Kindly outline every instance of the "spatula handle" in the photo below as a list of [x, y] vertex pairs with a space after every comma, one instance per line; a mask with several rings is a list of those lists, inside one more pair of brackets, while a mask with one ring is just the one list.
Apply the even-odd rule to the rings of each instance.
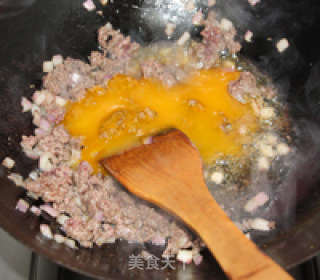
[[196, 230], [220, 264], [222, 268], [230, 279], [271, 280], [294, 279], [270, 258], [261, 252], [252, 241], [251, 241], [238, 229], [208, 192], [206, 196], [199, 197], [198, 210], [193, 212], [199, 215], [190, 215], [187, 222]]

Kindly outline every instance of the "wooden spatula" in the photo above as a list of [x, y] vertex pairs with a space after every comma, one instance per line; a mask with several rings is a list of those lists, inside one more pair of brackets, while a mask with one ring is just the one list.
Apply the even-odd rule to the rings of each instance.
[[204, 181], [203, 177], [201, 157], [186, 135], [178, 131], [174, 131], [162, 136], [155, 137], [152, 144], [141, 146], [112, 157], [104, 159], [100, 162], [110, 173], [132, 193], [161, 207], [177, 215], [201, 237], [215, 257], [228, 277], [232, 279], [242, 279], [273, 280], [292, 279], [282, 268], [258, 249], [254, 243], [247, 239], [244, 235], [227, 216], [210, 194]]

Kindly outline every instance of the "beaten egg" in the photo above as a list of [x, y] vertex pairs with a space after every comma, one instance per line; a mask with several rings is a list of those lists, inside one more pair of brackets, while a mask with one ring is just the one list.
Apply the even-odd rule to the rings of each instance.
[[148, 137], [169, 129], [174, 128], [181, 130], [189, 137], [199, 151], [204, 162], [210, 164], [219, 157], [228, 155], [236, 157], [241, 155], [244, 151], [243, 145], [251, 141], [253, 131], [257, 131], [258, 119], [249, 104], [241, 104], [228, 93], [228, 83], [239, 78], [239, 72], [228, 72], [221, 68], [206, 70], [199, 70], [178, 84], [171, 87], [164, 86], [160, 81], [148, 78], [138, 79], [125, 75], [116, 75], [109, 81], [106, 87], [96, 86], [88, 90], [86, 95], [80, 101], [66, 104], [66, 112], [63, 124], [71, 135], [81, 137], [83, 148], [81, 155], [81, 159], [89, 162], [96, 172], [104, 172], [98, 161], [110, 155], [116, 154], [141, 143]]

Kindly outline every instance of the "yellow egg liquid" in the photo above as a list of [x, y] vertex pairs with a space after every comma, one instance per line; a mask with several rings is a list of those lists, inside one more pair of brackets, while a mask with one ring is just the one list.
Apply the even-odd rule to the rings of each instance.
[[[206, 70], [200, 70], [180, 83], [170, 88], [165, 86], [160, 82], [154, 79], [138, 79], [125, 75], [116, 75], [108, 83], [106, 88], [98, 86], [89, 89], [84, 98], [79, 101], [67, 104], [65, 117], [62, 123], [72, 136], [81, 136], [83, 148], [80, 158], [89, 162], [96, 172], [103, 172], [102, 168], [98, 163], [100, 159], [123, 151], [141, 143], [147, 137], [171, 128], [179, 129], [187, 135], [198, 149], [205, 163], [211, 163], [219, 157], [228, 155], [233, 156], [241, 156], [244, 150], [242, 145], [251, 141], [252, 133], [258, 129], [258, 119], [255, 115], [250, 105], [241, 104], [229, 94], [227, 88], [230, 81], [238, 79], [240, 72], [226, 72], [221, 68]], [[240, 129], [245, 127], [246, 133], [239, 133]]]

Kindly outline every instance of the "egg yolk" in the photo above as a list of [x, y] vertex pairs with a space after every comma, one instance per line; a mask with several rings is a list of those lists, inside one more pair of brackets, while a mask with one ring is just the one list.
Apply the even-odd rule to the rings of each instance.
[[[198, 149], [205, 163], [209, 163], [224, 155], [239, 156], [243, 151], [243, 144], [250, 142], [250, 134], [257, 129], [258, 121], [250, 105], [238, 103], [228, 92], [228, 83], [239, 78], [239, 72], [226, 72], [218, 68], [207, 70], [200, 70], [180, 83], [170, 88], [165, 86], [161, 82], [154, 79], [138, 79], [125, 75], [116, 75], [108, 83], [106, 88], [98, 86], [89, 89], [84, 98], [79, 101], [67, 104], [66, 113], [63, 123], [69, 133], [73, 136], [81, 136], [83, 148], [81, 155], [81, 159], [89, 162], [96, 172], [103, 172], [102, 168], [98, 163], [100, 159], [120, 152], [139, 144], [149, 136], [171, 128], [179, 129], [187, 135]], [[239, 131], [248, 131], [244, 134]]]

